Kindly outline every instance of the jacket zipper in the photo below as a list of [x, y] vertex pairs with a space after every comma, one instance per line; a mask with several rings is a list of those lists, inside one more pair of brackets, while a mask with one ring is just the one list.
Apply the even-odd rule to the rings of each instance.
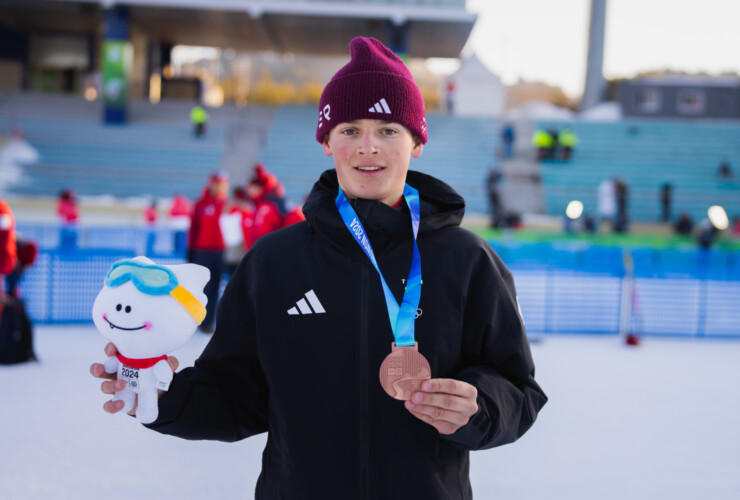
[[359, 340], [360, 344], [360, 378], [361, 382], [360, 399], [360, 481], [361, 489], [359, 498], [363, 500], [369, 500], [368, 458], [369, 454], [368, 395], [368, 333], [367, 329], [368, 321], [368, 266], [366, 262], [361, 265], [360, 288]]

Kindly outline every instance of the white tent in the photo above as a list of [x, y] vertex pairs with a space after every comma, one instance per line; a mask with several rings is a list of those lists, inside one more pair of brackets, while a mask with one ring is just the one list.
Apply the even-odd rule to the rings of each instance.
[[486, 68], [475, 54], [463, 61], [459, 69], [448, 78], [448, 107], [453, 114], [463, 116], [499, 116], [503, 113], [505, 101], [505, 87], [501, 82], [500, 78]]

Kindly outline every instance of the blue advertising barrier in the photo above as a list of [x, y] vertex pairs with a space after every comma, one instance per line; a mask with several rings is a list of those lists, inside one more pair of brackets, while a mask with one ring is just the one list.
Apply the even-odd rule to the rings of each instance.
[[[644, 335], [694, 336], [740, 338], [740, 254], [726, 250], [630, 248], [586, 244], [581, 242], [533, 243], [490, 241], [491, 245], [511, 270], [514, 277], [523, 317], [529, 333], [582, 333], [615, 334], [629, 332]], [[20, 285], [33, 321], [44, 323], [89, 322], [93, 300], [102, 286], [105, 274], [115, 260], [145, 254], [160, 263], [172, 264], [185, 262], [178, 234], [169, 229], [123, 228], [87, 228], [76, 236], [76, 247], [60, 247], [60, 229], [52, 226], [20, 226], [23, 235], [38, 240], [41, 250], [37, 263], [25, 273]], [[625, 266], [625, 252], [634, 264], [630, 273]]]

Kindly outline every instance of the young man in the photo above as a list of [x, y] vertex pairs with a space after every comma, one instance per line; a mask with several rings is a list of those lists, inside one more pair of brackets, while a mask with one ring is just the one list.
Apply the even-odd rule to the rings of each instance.
[[[471, 499], [468, 451], [510, 443], [530, 428], [546, 398], [534, 379], [534, 369], [510, 273], [484, 240], [459, 227], [465, 201], [443, 182], [408, 169], [411, 158], [419, 157], [428, 138], [421, 94], [403, 63], [376, 39], [356, 38], [351, 42], [351, 60], [324, 88], [316, 136], [326, 155], [333, 157], [335, 169], [323, 173], [303, 206], [307, 220], [262, 237], [247, 254], [226, 289], [218, 310], [218, 330], [194, 366], [176, 374], [170, 390], [160, 400], [158, 420], [149, 426], [157, 431], [190, 439], [238, 440], [265, 431], [269, 433], [256, 493], [257, 499]], [[121, 410], [119, 403], [108, 401], [104, 408], [111, 413]], [[103, 383], [104, 393], [115, 391], [115, 381]], [[93, 375], [102, 376], [98, 364], [91, 366]]]

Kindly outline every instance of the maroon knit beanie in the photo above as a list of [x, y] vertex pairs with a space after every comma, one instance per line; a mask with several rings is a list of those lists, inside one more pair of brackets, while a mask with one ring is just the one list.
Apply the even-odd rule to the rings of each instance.
[[389, 49], [376, 39], [356, 36], [350, 43], [351, 60], [337, 72], [323, 90], [319, 106], [319, 117], [316, 135], [317, 142], [323, 143], [324, 136], [340, 123], [360, 119], [376, 119], [399, 123], [407, 128], [426, 145], [427, 135], [424, 103], [421, 92], [405, 64]]

